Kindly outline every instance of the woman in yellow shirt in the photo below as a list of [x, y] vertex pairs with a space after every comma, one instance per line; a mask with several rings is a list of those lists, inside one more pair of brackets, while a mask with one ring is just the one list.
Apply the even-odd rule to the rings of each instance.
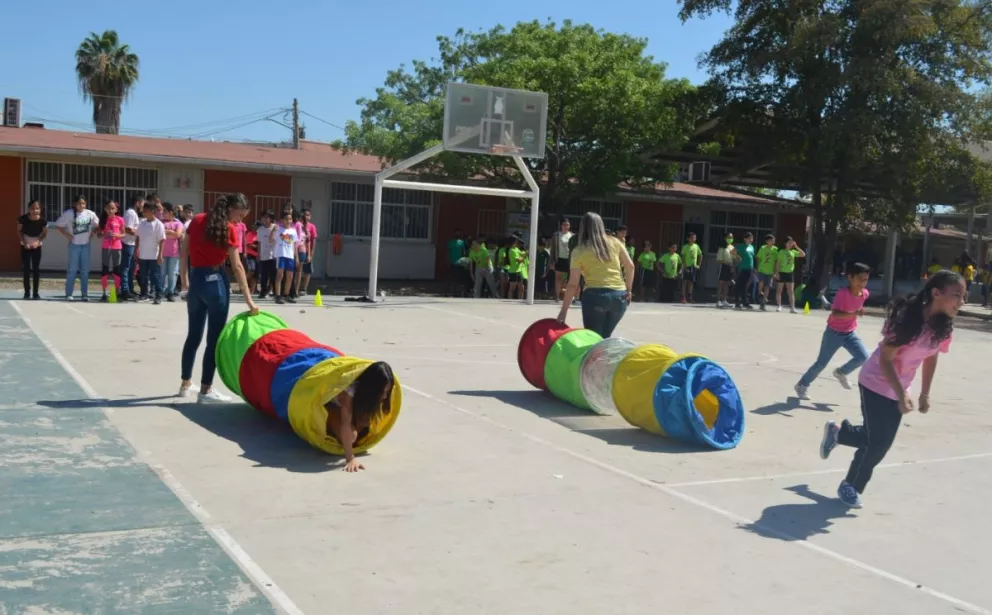
[[604, 338], [610, 337], [629, 305], [635, 269], [634, 264], [626, 248], [618, 239], [607, 235], [602, 219], [597, 213], [587, 212], [581, 220], [577, 245], [571, 252], [570, 274], [562, 305], [557, 319], [564, 324], [570, 304], [578, 293], [580, 277], [586, 279], [582, 299], [582, 314], [584, 327], [596, 332]]

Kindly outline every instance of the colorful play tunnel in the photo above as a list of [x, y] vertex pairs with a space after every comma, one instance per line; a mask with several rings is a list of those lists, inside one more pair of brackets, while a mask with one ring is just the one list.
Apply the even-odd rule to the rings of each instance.
[[[343, 455], [344, 451], [337, 439], [327, 434], [328, 413], [324, 406], [352, 384], [373, 361], [345, 355], [335, 348], [318, 343], [299, 331], [288, 328], [285, 322], [271, 313], [259, 312], [255, 317], [243, 312], [228, 322], [218, 338], [215, 355], [218, 372], [225, 386], [259, 411], [287, 422], [297, 435], [315, 447], [333, 455]], [[387, 411], [373, 422], [352, 448], [357, 453], [365, 452], [384, 438], [397, 420], [402, 402], [401, 386], [397, 378]]]
[[525, 379], [535, 387], [549, 391], [557, 397], [578, 407], [602, 414], [620, 414], [627, 422], [650, 432], [688, 443], [724, 450], [736, 447], [743, 436], [745, 425], [745, 411], [739, 391], [728, 373], [715, 362], [696, 354], [679, 354], [665, 346], [657, 344], [638, 345], [622, 338], [603, 338], [588, 329], [571, 328], [551, 318], [534, 322], [523, 334], [518, 347], [518, 364]]

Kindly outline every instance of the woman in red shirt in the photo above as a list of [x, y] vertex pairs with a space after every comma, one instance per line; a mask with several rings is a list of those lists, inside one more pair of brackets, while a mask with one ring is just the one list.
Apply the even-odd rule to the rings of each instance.
[[[227, 402], [230, 398], [212, 389], [212, 383], [215, 372], [215, 346], [220, 333], [227, 321], [230, 304], [230, 286], [225, 267], [225, 261], [229, 262], [241, 289], [249, 288], [239, 252], [240, 243], [236, 228], [248, 212], [248, 205], [243, 193], [228, 194], [216, 202], [209, 212], [194, 216], [186, 232], [186, 240], [182, 243], [180, 259], [181, 276], [187, 292], [188, 334], [183, 348], [180, 397], [191, 395], [191, 380], [195, 355], [203, 336], [206, 324], [207, 339], [202, 366], [201, 385], [197, 400], [202, 403]], [[250, 292], [244, 292], [244, 298], [251, 316], [259, 312]]]

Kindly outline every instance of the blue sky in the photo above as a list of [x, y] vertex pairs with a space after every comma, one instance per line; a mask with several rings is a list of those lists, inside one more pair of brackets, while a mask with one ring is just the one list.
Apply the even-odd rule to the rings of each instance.
[[[195, 136], [220, 140], [288, 140], [290, 131], [269, 121], [238, 127], [267, 110], [290, 106], [296, 96], [302, 110], [338, 126], [358, 117], [357, 97], [372, 96], [388, 71], [414, 59], [429, 59], [437, 53], [436, 35], [452, 35], [459, 27], [472, 30], [536, 19], [571, 20], [650, 39], [649, 54], [669, 65], [669, 75], [702, 82], [706, 75], [697, 66], [698, 55], [712, 46], [731, 22], [723, 14], [680, 24], [677, 3], [671, 0], [548, 0], [542, 6], [532, 0], [502, 0], [495, 2], [452, 0], [352, 2], [304, 0], [284, 5], [262, 0], [240, 0], [236, 3], [211, 0], [166, 2], [35, 0], [9, 3], [0, 22], [0, 56], [5, 60], [0, 75], [0, 95], [21, 98], [24, 118], [44, 118], [49, 128], [91, 129], [91, 107], [80, 98], [74, 75], [74, 51], [89, 32], [115, 29], [141, 58], [141, 81], [123, 110], [123, 131], [155, 131], [156, 136]], [[344, 135], [340, 129], [304, 116], [309, 139], [332, 140]]]

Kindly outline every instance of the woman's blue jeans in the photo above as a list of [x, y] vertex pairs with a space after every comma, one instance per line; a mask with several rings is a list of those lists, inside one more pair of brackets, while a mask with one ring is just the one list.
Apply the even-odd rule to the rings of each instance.
[[815, 362], [799, 380], [799, 384], [808, 387], [827, 366], [834, 355], [843, 347], [853, 356], [849, 361], [839, 368], [839, 371], [845, 375], [849, 375], [866, 361], [869, 355], [863, 343], [855, 332], [841, 333], [827, 327], [824, 332], [818, 356]]
[[181, 377], [183, 381], [191, 380], [196, 352], [202, 340], [205, 326], [207, 338], [202, 367], [201, 385], [211, 386], [216, 369], [215, 352], [217, 340], [228, 319], [230, 294], [228, 277], [224, 268], [194, 267], [189, 270], [189, 288], [187, 294], [188, 332], [182, 354]]
[[80, 281], [81, 291], [81, 297], [88, 298], [88, 277], [90, 270], [90, 244], [81, 244], [70, 243], [69, 246], [67, 274], [65, 288], [65, 296], [70, 298], [73, 294], [76, 278], [78, 277]]
[[582, 314], [584, 327], [597, 333], [604, 338], [610, 337], [625, 313], [628, 306], [626, 291], [603, 288], [587, 288], [582, 293]]

